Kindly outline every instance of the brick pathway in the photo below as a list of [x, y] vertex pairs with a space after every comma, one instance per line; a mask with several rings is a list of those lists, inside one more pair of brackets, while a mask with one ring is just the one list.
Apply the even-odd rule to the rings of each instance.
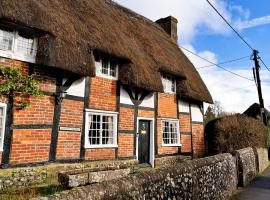
[[243, 190], [232, 198], [234, 200], [270, 200], [270, 165], [262, 174], [253, 181], [250, 185], [245, 188], [243, 188]]

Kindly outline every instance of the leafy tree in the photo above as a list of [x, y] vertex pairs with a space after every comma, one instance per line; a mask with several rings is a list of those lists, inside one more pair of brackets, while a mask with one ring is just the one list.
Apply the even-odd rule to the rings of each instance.
[[19, 103], [19, 108], [22, 109], [28, 106], [26, 99], [27, 97], [31, 95], [38, 96], [43, 95], [37, 86], [38, 82], [33, 76], [34, 75], [27, 75], [23, 74], [23, 70], [21, 68], [10, 66], [0, 66], [0, 96], [4, 96], [19, 97], [19, 99], [21, 99]]
[[211, 105], [209, 105], [206, 111], [205, 116], [205, 123], [206, 123], [216, 118], [226, 115], [226, 113], [225, 113], [223, 108], [220, 102], [218, 101], [213, 101], [215, 102]]

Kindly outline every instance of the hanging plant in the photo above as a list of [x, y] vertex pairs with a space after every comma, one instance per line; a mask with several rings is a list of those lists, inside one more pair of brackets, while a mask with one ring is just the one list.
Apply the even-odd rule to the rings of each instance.
[[4, 96], [19, 97], [19, 99], [22, 99], [17, 103], [19, 103], [18, 107], [19, 109], [23, 109], [27, 107], [29, 105], [27, 101], [27, 97], [31, 95], [37, 96], [41, 96], [43, 94], [42, 93], [37, 86], [38, 85], [38, 81], [32, 76], [34, 75], [24, 75], [22, 69], [14, 66], [4, 66], [0, 65], [0, 96]]

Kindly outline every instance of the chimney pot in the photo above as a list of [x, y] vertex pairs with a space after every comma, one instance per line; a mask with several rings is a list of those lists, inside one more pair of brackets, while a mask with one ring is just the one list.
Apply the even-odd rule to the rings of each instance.
[[178, 38], [177, 31], [177, 25], [178, 21], [175, 17], [171, 16], [169, 16], [165, 18], [162, 18], [156, 21], [156, 23], [160, 25], [167, 33], [173, 40], [173, 41], [177, 43]]

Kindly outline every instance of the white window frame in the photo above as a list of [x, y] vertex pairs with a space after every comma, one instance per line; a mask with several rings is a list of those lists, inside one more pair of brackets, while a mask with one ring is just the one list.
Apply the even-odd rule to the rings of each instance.
[[[162, 138], [162, 146], [173, 147], [178, 147], [182, 146], [180, 139], [180, 135], [179, 120], [177, 119], [162, 119], [161, 122], [161, 128], [162, 134], [161, 132]], [[176, 125], [177, 131], [177, 143], [175, 144], [165, 144], [163, 138], [163, 122], [173, 122], [175, 123], [176, 121], [177, 127]]]
[[[100, 57], [100, 60], [99, 61], [95, 61], [96, 74], [99, 78], [100, 77], [113, 80], [118, 80], [118, 70], [119, 66], [117, 62], [115, 72], [115, 77], [113, 76], [107, 75], [102, 73], [102, 63], [104, 59], [105, 58]], [[110, 68], [111, 63], [111, 59], [108, 58], [108, 64]]]
[[2, 129], [0, 133], [1, 135], [0, 147], [0, 151], [3, 151], [4, 138], [5, 132], [6, 114], [7, 110], [7, 104], [3, 103], [0, 103], [0, 107], [3, 108], [3, 112], [2, 125]]
[[[85, 109], [85, 143], [84, 147], [89, 149], [100, 148], [116, 148], [118, 147], [117, 140], [117, 123], [118, 123], [117, 119], [118, 113], [116, 112], [99, 110], [89, 109]], [[113, 117], [113, 126], [114, 124], [113, 131], [113, 144], [109, 144], [91, 145], [90, 143], [88, 135], [89, 135], [89, 114], [94, 114], [98, 115], [111, 116]]]
[[[162, 81], [163, 89], [165, 93], [175, 94], [176, 92], [176, 81], [174, 77], [170, 75], [164, 74], [162, 74]], [[170, 87], [171, 89], [169, 90], [167, 89], [167, 85], [165, 84], [167, 84], [170, 83], [171, 87]], [[173, 88], [172, 87], [174, 84], [175, 91], [174, 91], [170, 90]]]
[[[33, 55], [27, 55], [23, 53], [18, 51], [17, 48], [17, 44], [19, 36], [19, 31], [15, 29], [13, 31], [13, 35], [12, 50], [1, 50], [0, 48], [0, 56], [12, 59], [19, 60], [27, 62], [34, 63], [36, 62], [37, 46], [37, 39], [33, 34], [33, 43], [34, 41], [33, 48]], [[6, 30], [0, 29], [1, 30], [5, 31]]]

